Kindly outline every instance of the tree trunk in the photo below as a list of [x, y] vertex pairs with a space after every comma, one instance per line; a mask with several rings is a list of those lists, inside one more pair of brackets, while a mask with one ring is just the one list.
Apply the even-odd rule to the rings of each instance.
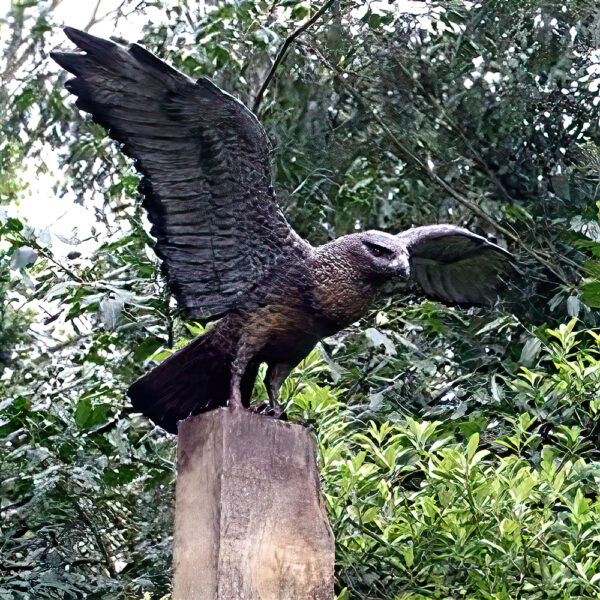
[[333, 599], [334, 539], [321, 501], [314, 435], [306, 428], [243, 410], [236, 411], [221, 408], [188, 419], [179, 425], [178, 472], [176, 500], [174, 562], [174, 600], [329, 600]]

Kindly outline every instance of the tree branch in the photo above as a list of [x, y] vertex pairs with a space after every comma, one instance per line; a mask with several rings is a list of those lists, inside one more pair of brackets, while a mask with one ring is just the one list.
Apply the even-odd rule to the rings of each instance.
[[95, 524], [76, 499], [70, 498], [71, 501], [76, 511], [88, 525], [99, 549], [104, 557], [104, 563], [112, 578], [116, 578], [117, 574], [114, 567], [109, 551], [101, 534]]
[[97, 22], [96, 19], [101, 0], [97, 0], [96, 4], [94, 8], [91, 16], [90, 19], [84, 29], [82, 30], [87, 31]]
[[288, 36], [280, 48], [270, 70], [262, 84], [255, 98], [253, 106], [253, 112], [256, 113], [262, 101], [264, 95], [277, 69], [285, 56], [288, 49], [296, 38], [311, 27], [333, 4], [335, 0], [328, 0], [312, 17]]
[[39, 252], [39, 254], [46, 258], [58, 267], [62, 271], [75, 281], [81, 284], [86, 283], [83, 279], [73, 272], [72, 270], [65, 266], [55, 259], [53, 253], [48, 249], [43, 247], [33, 238], [26, 237], [19, 233], [15, 236], [18, 237], [20, 241], [32, 247]]

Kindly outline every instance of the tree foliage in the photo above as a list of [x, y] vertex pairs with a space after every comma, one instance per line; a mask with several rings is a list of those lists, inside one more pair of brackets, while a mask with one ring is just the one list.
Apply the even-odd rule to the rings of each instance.
[[[591, 599], [600, 596], [600, 499], [598, 495], [600, 382], [600, 340], [596, 328], [600, 303], [599, 136], [597, 112], [600, 77], [597, 6], [590, 0], [529, 0], [521, 2], [445, 2], [334, 1], [321, 18], [292, 42], [257, 109], [273, 143], [275, 183], [282, 207], [297, 230], [315, 245], [357, 229], [379, 228], [394, 232], [412, 225], [450, 221], [491, 235], [516, 254], [518, 270], [501, 305], [465, 310], [411, 297], [396, 297], [377, 307], [365, 322], [325, 341], [292, 375], [283, 391], [289, 417], [312, 422], [318, 437], [326, 503], [337, 540], [337, 592], [340, 598], [423, 599]], [[62, 88], [65, 77], [48, 59], [49, 50], [64, 42], [59, 28], [70, 0], [14, 0], [0, 22], [0, 490], [1, 517], [0, 598], [159, 598], [169, 592], [175, 440], [130, 410], [123, 391], [142, 372], [202, 331], [203, 325], [182, 321], [165, 285], [137, 197], [137, 174], [104, 132], [75, 109]], [[211, 3], [121, 0], [108, 14], [90, 5], [84, 24], [92, 32], [140, 42], [191, 76], [207, 76], [251, 106], [285, 40], [320, 10], [324, 3], [250, 0]], [[33, 193], [44, 208], [65, 197], [91, 217], [89, 232], [56, 233], [56, 224], [34, 228], [24, 209]], [[257, 382], [256, 402], [265, 399], [265, 389]]]

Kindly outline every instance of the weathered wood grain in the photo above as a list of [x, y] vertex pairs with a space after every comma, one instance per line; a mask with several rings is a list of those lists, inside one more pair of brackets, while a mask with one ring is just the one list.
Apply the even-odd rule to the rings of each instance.
[[174, 600], [331, 600], [333, 596], [334, 540], [321, 500], [313, 434], [306, 428], [242, 410], [223, 408], [190, 418], [179, 425], [178, 472], [176, 503], [174, 561]]

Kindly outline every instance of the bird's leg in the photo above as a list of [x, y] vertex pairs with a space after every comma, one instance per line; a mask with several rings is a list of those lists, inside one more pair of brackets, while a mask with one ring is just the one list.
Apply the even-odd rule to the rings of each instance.
[[268, 396], [271, 407], [271, 413], [275, 416], [280, 417], [284, 412], [278, 404], [280, 387], [290, 373], [294, 366], [284, 363], [270, 363], [265, 378], [265, 382]]
[[229, 402], [230, 409], [236, 410], [244, 408], [242, 400], [241, 386], [242, 378], [247, 365], [247, 361], [242, 361], [239, 357], [232, 363], [232, 373], [230, 385]]
[[276, 387], [273, 383], [274, 364], [269, 364], [265, 377], [265, 385], [267, 392], [269, 403], [272, 408], [276, 406], [279, 398], [279, 387]]
[[231, 380], [231, 384], [229, 396], [229, 407], [234, 410], [241, 409], [243, 408], [241, 393], [241, 376], [234, 373]]

